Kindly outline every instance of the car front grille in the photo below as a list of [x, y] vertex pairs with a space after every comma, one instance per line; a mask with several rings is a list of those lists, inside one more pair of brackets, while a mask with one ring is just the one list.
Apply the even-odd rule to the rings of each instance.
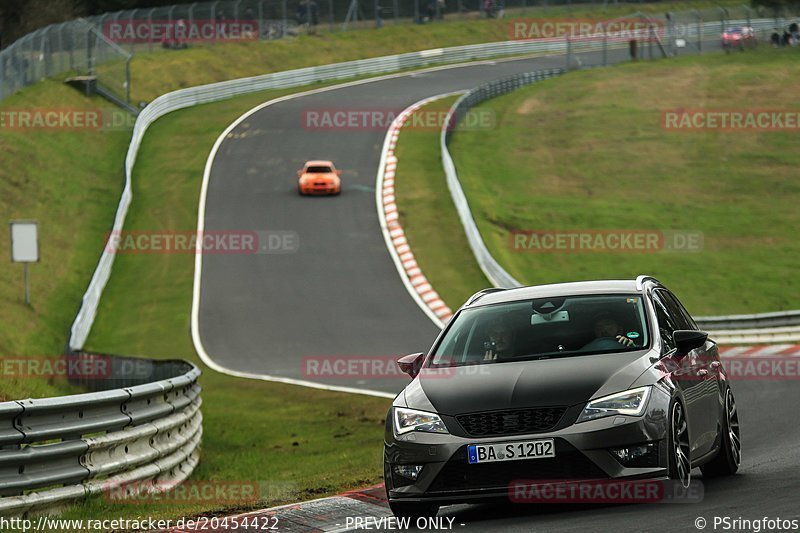
[[608, 478], [607, 474], [584, 455], [564, 441], [557, 441], [555, 458], [532, 459], [475, 464], [467, 464], [467, 446], [461, 447], [445, 465], [428, 490], [430, 493], [494, 489], [507, 489], [512, 482], [523, 480], [575, 480], [604, 479]]
[[549, 407], [545, 408], [522, 409], [484, 412], [458, 415], [456, 419], [470, 437], [488, 437], [548, 431], [554, 428], [566, 411], [565, 407]]

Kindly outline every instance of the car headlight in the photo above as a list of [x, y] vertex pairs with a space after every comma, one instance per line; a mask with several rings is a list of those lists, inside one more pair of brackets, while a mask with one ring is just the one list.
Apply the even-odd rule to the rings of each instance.
[[617, 393], [590, 401], [585, 407], [578, 420], [580, 422], [591, 420], [614, 415], [618, 415], [641, 416], [645, 409], [651, 390], [651, 386], [646, 386]]
[[433, 413], [404, 408], [394, 407], [394, 416], [395, 430], [398, 435], [413, 431], [417, 431], [437, 433], [449, 433], [439, 415]]

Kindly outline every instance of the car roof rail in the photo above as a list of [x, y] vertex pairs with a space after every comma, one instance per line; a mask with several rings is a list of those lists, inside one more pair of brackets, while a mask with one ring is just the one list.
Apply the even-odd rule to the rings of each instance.
[[660, 285], [660, 283], [655, 277], [648, 275], [639, 275], [636, 279], [636, 286], [637, 290], [643, 290], [645, 282], [650, 281], [654, 282]]
[[488, 294], [501, 291], [508, 290], [504, 288], [495, 287], [490, 288], [486, 288], [479, 291], [472, 295], [467, 301], [464, 305], [470, 305], [482, 297]]

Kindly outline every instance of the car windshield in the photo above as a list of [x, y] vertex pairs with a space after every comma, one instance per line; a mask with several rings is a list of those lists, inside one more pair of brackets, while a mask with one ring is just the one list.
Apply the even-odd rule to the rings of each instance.
[[436, 348], [428, 366], [455, 366], [587, 355], [639, 350], [649, 346], [649, 338], [643, 302], [640, 294], [568, 296], [535, 299], [485, 306], [461, 311]]
[[332, 172], [332, 171], [331, 167], [327, 166], [308, 166], [306, 172], [309, 173], [328, 173]]
[[733, 28], [729, 28], [725, 31], [728, 33], [740, 33], [742, 32], [742, 28], [738, 27], [731, 27]]

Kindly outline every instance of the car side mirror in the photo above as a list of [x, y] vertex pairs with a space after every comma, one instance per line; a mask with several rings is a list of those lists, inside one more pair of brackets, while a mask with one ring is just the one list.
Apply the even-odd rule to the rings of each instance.
[[420, 372], [425, 355], [424, 353], [413, 353], [400, 358], [397, 363], [401, 371], [409, 375], [413, 380]]
[[704, 345], [708, 337], [708, 333], [703, 331], [693, 330], [677, 330], [673, 332], [673, 339], [677, 348], [677, 356], [683, 356], [687, 354], [691, 351]]

